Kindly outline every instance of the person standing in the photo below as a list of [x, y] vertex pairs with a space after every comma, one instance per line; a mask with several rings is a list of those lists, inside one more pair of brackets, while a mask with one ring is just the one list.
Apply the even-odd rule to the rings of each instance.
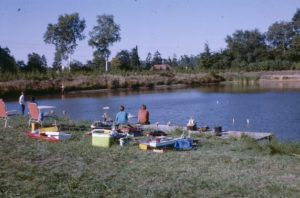
[[19, 103], [21, 107], [21, 110], [23, 116], [25, 112], [25, 98], [24, 93], [22, 90], [21, 95], [19, 98]]
[[149, 119], [149, 111], [148, 113], [146, 105], [142, 104], [139, 110], [138, 115], [138, 123], [141, 124], [150, 124]]

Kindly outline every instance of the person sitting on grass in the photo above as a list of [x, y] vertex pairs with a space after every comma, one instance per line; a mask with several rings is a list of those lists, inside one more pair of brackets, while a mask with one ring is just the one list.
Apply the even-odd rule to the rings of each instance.
[[115, 123], [117, 128], [123, 127], [121, 126], [123, 125], [128, 125], [128, 113], [124, 111], [125, 109], [125, 108], [122, 104], [120, 107], [120, 111], [116, 114]]
[[149, 119], [149, 111], [148, 113], [146, 105], [142, 104], [139, 110], [138, 115], [138, 123], [140, 124], [147, 125], [145, 124], [150, 124]]

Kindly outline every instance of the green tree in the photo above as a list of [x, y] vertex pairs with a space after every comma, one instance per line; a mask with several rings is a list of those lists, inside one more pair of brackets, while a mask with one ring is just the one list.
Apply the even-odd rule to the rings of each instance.
[[124, 70], [129, 70], [131, 69], [130, 60], [130, 54], [128, 50], [123, 50], [119, 52], [118, 52], [116, 56], [112, 61], [112, 68]]
[[28, 54], [28, 60], [26, 68], [25, 66], [25, 71], [32, 72], [45, 72], [47, 69], [47, 63], [46, 59], [44, 55], [40, 56], [39, 54], [35, 53], [30, 53], [32, 54]]
[[130, 54], [130, 65], [135, 69], [139, 69], [140, 65], [141, 65], [140, 60], [138, 53], [138, 47], [136, 46], [137, 47], [133, 48]]
[[292, 21], [295, 33], [298, 34], [300, 34], [300, 9], [297, 9], [297, 10], [292, 19]]
[[146, 69], [150, 69], [152, 64], [151, 62], [152, 60], [152, 54], [149, 52], [147, 55], [146, 60], [145, 58]]
[[163, 60], [164, 62], [165, 63], [171, 66], [172, 66], [172, 58], [171, 60], [170, 55], [168, 58]]
[[200, 68], [209, 69], [211, 67], [212, 67], [213, 62], [212, 57], [208, 43], [205, 43], [204, 46], [204, 52], [202, 53], [200, 53], [199, 63], [198, 63], [200, 67]]
[[152, 65], [158, 64], [162, 64], [162, 58], [160, 53], [158, 50], [154, 53], [152, 61]]
[[81, 20], [78, 13], [74, 13], [69, 15], [68, 14], [62, 15], [59, 16], [58, 21], [56, 24], [48, 24], [47, 29], [47, 30], [44, 35], [44, 40], [46, 44], [52, 44], [54, 45], [56, 50], [54, 60], [55, 65], [54, 66], [60, 65], [62, 60], [67, 60], [74, 51], [77, 45], [77, 40], [83, 40], [85, 37], [83, 33], [84, 30], [86, 26], [85, 24], [85, 20], [83, 19]]
[[287, 53], [287, 55], [289, 59], [289, 60], [297, 62], [300, 61], [300, 34], [296, 36], [295, 35], [292, 41], [289, 49]]
[[80, 61], [76, 60], [72, 60], [70, 64], [70, 69], [72, 72], [77, 71], [89, 71], [90, 68], [88, 68], [81, 63]]
[[295, 61], [300, 61], [300, 9], [297, 9], [297, 10], [292, 19], [293, 31], [294, 29], [295, 34], [291, 42], [290, 49], [288, 51], [288, 56], [290, 60]]
[[213, 61], [213, 65], [212, 68], [215, 69], [229, 69], [231, 66], [231, 64], [234, 59], [232, 55], [228, 49], [224, 49], [226, 50], [222, 50], [219, 52], [214, 53], [212, 57]]
[[191, 67], [191, 58], [187, 55], [182, 55], [180, 58], [179, 64], [181, 68], [182, 67], [186, 68], [186, 69]]
[[276, 22], [270, 26], [266, 35], [271, 47], [273, 54], [274, 57], [277, 57], [277, 59], [284, 59], [286, 54], [286, 52], [290, 46], [292, 41], [295, 34], [295, 33], [293, 29], [293, 24], [289, 22]]
[[105, 71], [106, 59], [104, 55], [102, 54], [100, 54], [96, 52], [94, 52], [93, 62], [94, 66], [94, 69], [101, 70], [101, 71]]
[[227, 44], [227, 48], [234, 58], [235, 63], [239, 64], [244, 63], [249, 63], [258, 61], [263, 60], [267, 53], [266, 51], [267, 47], [265, 41], [265, 35], [261, 33], [256, 29], [251, 31], [245, 30], [247, 31], [238, 30], [231, 36], [227, 36], [225, 40]]
[[24, 72], [27, 66], [23, 60], [19, 61], [16, 62], [17, 66], [20, 70], [21, 71], [23, 72], [23, 70]]
[[96, 50], [94, 53], [94, 57], [97, 56], [105, 57], [106, 62], [105, 66], [105, 70], [108, 71], [108, 59], [110, 55], [110, 53], [109, 46], [116, 42], [121, 40], [120, 33], [120, 26], [114, 22], [114, 20], [113, 15], [101, 15], [97, 16], [97, 25], [93, 27], [93, 30], [89, 33], [90, 37], [90, 39], [87, 43], [94, 48], [96, 48]]
[[174, 67], [177, 67], [178, 66], [178, 62], [177, 55], [175, 54], [173, 54], [173, 59], [172, 57], [171, 64], [170, 65]]
[[14, 58], [10, 53], [10, 50], [7, 48], [1, 48], [1, 45], [0, 47], [0, 73], [5, 73], [7, 72], [12, 73], [17, 71], [18, 69], [16, 62]]

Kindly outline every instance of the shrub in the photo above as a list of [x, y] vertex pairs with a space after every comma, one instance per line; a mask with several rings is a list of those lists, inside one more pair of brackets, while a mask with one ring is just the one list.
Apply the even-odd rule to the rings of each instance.
[[300, 154], [300, 145], [295, 143], [281, 143], [275, 140], [274, 140], [267, 144], [267, 146], [270, 150], [270, 154], [276, 154], [287, 155]]
[[292, 67], [292, 63], [290, 61], [278, 60], [266, 60], [268, 61], [264, 61], [252, 63], [249, 64], [245, 67], [246, 71], [253, 71], [270, 70], [284, 70], [291, 69]]

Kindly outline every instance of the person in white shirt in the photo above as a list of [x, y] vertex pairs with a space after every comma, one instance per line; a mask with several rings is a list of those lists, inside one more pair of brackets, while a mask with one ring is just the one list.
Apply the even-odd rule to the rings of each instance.
[[24, 93], [22, 90], [21, 95], [19, 98], [19, 103], [21, 107], [22, 115], [24, 115], [25, 109], [25, 98]]

